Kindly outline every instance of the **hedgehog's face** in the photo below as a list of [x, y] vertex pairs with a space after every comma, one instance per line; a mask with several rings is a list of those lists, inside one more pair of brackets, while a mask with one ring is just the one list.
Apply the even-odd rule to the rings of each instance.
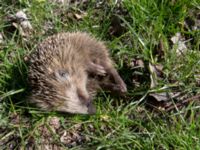
[[87, 89], [87, 82], [88, 78], [87, 77], [87, 73], [83, 70], [74, 71], [73, 73], [70, 73], [65, 70], [56, 70], [58, 71], [54, 72], [55, 77], [57, 86], [57, 92], [58, 98], [62, 99], [62, 103], [56, 108], [57, 110], [71, 113], [88, 114], [92, 114], [96, 111], [94, 106], [93, 106], [91, 98]]

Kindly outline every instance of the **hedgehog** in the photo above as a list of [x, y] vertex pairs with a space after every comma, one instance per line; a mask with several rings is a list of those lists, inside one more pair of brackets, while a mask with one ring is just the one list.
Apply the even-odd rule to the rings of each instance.
[[[109, 54], [108, 50], [103, 41], [98, 40], [90, 34], [85, 32], [64, 32], [55, 34], [48, 37], [39, 43], [34, 50], [30, 54], [28, 57], [28, 82], [30, 86], [31, 91], [28, 100], [29, 102], [42, 110], [47, 111], [56, 111], [69, 113], [76, 114], [95, 114], [96, 110], [94, 105], [93, 100], [99, 89], [108, 89], [108, 90], [122, 93], [126, 93], [127, 89], [126, 85], [114, 67], [114, 63]], [[103, 82], [101, 79], [106, 77], [109, 77], [111, 82]]]

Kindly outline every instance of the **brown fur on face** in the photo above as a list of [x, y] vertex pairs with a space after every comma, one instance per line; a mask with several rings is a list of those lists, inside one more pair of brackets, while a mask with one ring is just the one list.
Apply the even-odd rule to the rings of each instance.
[[34, 52], [29, 56], [30, 61], [28, 77], [32, 90], [30, 98], [30, 102], [35, 104], [39, 107], [45, 110], [50, 110], [62, 111], [72, 113], [91, 114], [95, 112], [95, 108], [92, 103], [92, 99], [95, 95], [97, 89], [102, 85], [96, 79], [92, 78], [88, 78], [90, 74], [102, 76], [106, 74], [113, 78], [114, 82], [113, 84], [118, 91], [122, 92], [126, 92], [126, 86], [114, 67], [113, 66], [106, 47], [102, 42], [98, 41], [86, 33], [76, 32], [71, 33], [60, 33], [49, 37], [39, 44]]

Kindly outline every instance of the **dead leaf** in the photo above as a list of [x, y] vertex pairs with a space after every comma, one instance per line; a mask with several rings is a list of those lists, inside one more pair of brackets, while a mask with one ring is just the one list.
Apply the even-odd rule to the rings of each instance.
[[142, 59], [138, 59], [136, 63], [136, 65], [137, 63], [140, 68], [144, 68], [144, 63]]
[[[38, 129], [38, 130], [43, 141], [46, 141], [46, 138], [50, 138], [47, 140], [50, 141], [52, 141], [52, 140], [51, 136], [52, 137], [50, 130], [45, 126], [47, 125], [41, 125]], [[51, 137], [51, 140], [50, 139]]]
[[75, 13], [74, 15], [76, 19], [80, 20], [87, 16], [87, 13], [82, 11], [79, 12], [81, 13]]
[[153, 88], [157, 86], [158, 84], [158, 79], [157, 72], [155, 66], [150, 63], [149, 62], [149, 67], [150, 75], [151, 83], [150, 87]]
[[32, 34], [33, 30], [33, 28], [31, 24], [28, 19], [27, 15], [25, 14], [25, 10], [21, 10], [16, 13], [17, 14], [11, 15], [12, 14], [7, 15], [6, 20], [11, 26], [9, 26], [7, 30], [11, 32], [13, 32], [17, 29], [19, 32], [19, 33], [23, 38], [23, 39], [27, 41], [31, 34]]
[[153, 108], [152, 109], [161, 111], [162, 110], [167, 111], [173, 107], [174, 108], [176, 108], [176, 105], [181, 105], [184, 100], [188, 98], [188, 94], [184, 92], [177, 91], [173, 92], [168, 91], [164, 91], [164, 92], [155, 93], [154, 91], [154, 93], [150, 93], [146, 103], [149, 108]]
[[60, 119], [57, 117], [50, 117], [49, 120], [49, 124], [53, 129], [54, 131], [60, 128]]
[[64, 131], [63, 135], [60, 137], [60, 141], [65, 144], [72, 142], [71, 141], [71, 137], [69, 137], [67, 131]]
[[185, 19], [184, 23], [184, 27], [188, 30], [192, 30], [196, 31], [200, 29], [200, 14], [197, 10], [193, 9], [195, 10], [191, 10], [189, 13], [189, 16]]
[[130, 69], [143, 68], [144, 68], [144, 61], [142, 59], [138, 58], [131, 60], [130, 64], [128, 65], [132, 68]]
[[161, 101], [170, 101], [168, 100], [176, 98], [181, 95], [181, 93], [179, 92], [175, 93], [169, 92], [171, 93], [165, 92], [161, 92], [163, 93], [151, 93], [150, 96], [151, 96], [156, 99], [156, 100], [160, 102]]
[[2, 44], [4, 42], [3, 38], [3, 34], [1, 32], [0, 35], [0, 44]]
[[159, 64], [155, 65], [154, 65], [150, 63], [149, 64], [150, 77], [151, 81], [150, 87], [152, 88], [154, 88], [158, 85], [158, 81], [161, 77], [162, 79], [163, 74], [162, 70], [163, 68], [163, 66]]
[[[23, 29], [19, 24], [14, 22], [15, 23], [12, 23], [13, 26], [17, 29], [18, 29], [19, 32], [22, 37], [26, 37], [27, 36]], [[25, 38], [24, 38], [25, 40], [27, 39]]]
[[158, 101], [167, 101], [169, 99], [169, 95], [168, 97], [167, 93], [153, 93], [149, 95], [153, 97]]
[[181, 39], [181, 35], [178, 31], [178, 33], [176, 33], [176, 35], [172, 37], [171, 36], [171, 40], [173, 43], [174, 44], [179, 43], [177, 42]]
[[33, 29], [31, 24], [28, 19], [27, 16], [24, 11], [21, 10], [19, 11], [15, 14], [15, 16], [18, 22], [21, 26], [23, 30], [32, 30]]
[[195, 74], [194, 76], [198, 86], [200, 86], [200, 74]]
[[54, 29], [54, 25], [53, 22], [49, 21], [46, 21], [43, 26], [44, 26], [43, 30], [44, 28], [44, 33], [48, 32]]
[[[200, 99], [200, 94], [195, 95], [190, 97], [186, 96], [185, 95], [181, 97], [183, 99], [180, 100], [175, 104], [172, 103], [166, 107], [165, 106], [166, 111], [170, 111], [176, 108], [180, 108], [179, 109], [184, 107], [186, 105], [192, 102], [199, 101]], [[185, 98], [186, 97], [188, 98]]]
[[20, 24], [24, 30], [32, 30], [33, 29], [31, 24], [27, 19], [26, 21], [22, 21]]
[[48, 2], [52, 3], [59, 4], [67, 6], [69, 6], [69, 5], [71, 1], [72, 0], [48, 0]]
[[156, 87], [158, 83], [157, 80], [156, 70], [154, 66], [150, 63], [149, 63], [150, 77], [151, 82], [150, 87], [151, 88], [152, 88]]
[[184, 41], [185, 39], [181, 36], [181, 32], [180, 34], [179, 32], [174, 35], [176, 36], [171, 37], [171, 40], [173, 44], [173, 46], [176, 50], [176, 54], [179, 55], [184, 54], [187, 50], [187, 46], [185, 44], [186, 41]]
[[64, 131], [60, 138], [60, 141], [68, 147], [73, 147], [85, 141], [85, 136], [83, 136], [80, 132], [74, 131], [72, 132]]

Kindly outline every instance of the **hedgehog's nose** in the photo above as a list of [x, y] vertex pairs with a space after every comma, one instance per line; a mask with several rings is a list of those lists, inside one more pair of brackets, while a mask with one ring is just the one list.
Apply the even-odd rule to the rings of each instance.
[[87, 104], [88, 112], [88, 114], [95, 114], [96, 113], [96, 109], [94, 105], [93, 105], [91, 101]]
[[90, 97], [85, 95], [86, 94], [82, 94], [84, 93], [79, 90], [78, 91], [78, 96], [83, 105], [87, 105], [86, 106], [88, 109], [88, 114], [95, 114], [96, 113], [96, 109], [94, 105], [93, 106], [92, 101]]

